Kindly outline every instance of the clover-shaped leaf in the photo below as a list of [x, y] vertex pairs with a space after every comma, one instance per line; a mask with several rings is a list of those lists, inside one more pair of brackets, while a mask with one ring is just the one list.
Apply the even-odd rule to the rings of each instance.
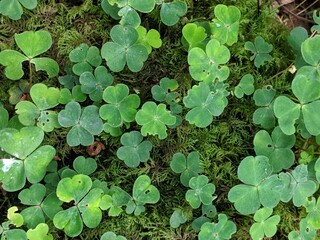
[[137, 30], [131, 26], [125, 26], [117, 25], [112, 28], [110, 32], [111, 38], [114, 42], [108, 42], [103, 45], [101, 51], [102, 57], [107, 60], [107, 65], [111, 71], [115, 72], [119, 72], [123, 70], [127, 63], [129, 69], [133, 72], [137, 72], [141, 70], [143, 66], [144, 62], [148, 57], [148, 52], [146, 48], [142, 44], [137, 43], [139, 36]]
[[263, 65], [264, 65], [265, 62], [269, 61], [269, 62], [273, 59], [271, 55], [269, 54], [272, 50], [273, 48], [272, 44], [267, 43], [261, 36], [257, 36], [259, 37], [256, 37], [254, 43], [253, 43], [249, 41], [245, 43], [245, 49], [250, 51], [254, 54], [250, 58], [251, 61], [254, 60], [254, 65], [258, 68]]
[[49, 87], [49, 89], [45, 84], [39, 83], [37, 83], [32, 86], [30, 90], [30, 95], [32, 99], [35, 104], [40, 110], [44, 110], [52, 108], [58, 105], [59, 103], [58, 98], [59, 100], [60, 94], [60, 93], [59, 89], [53, 87]]
[[28, 9], [31, 10], [37, 7], [37, 0], [28, 0], [30, 1], [22, 0], [1, 0], [0, 3], [0, 13], [4, 15], [4, 16], [8, 16], [10, 19], [15, 20], [19, 20], [21, 17], [23, 13], [23, 7]]
[[234, 92], [236, 97], [239, 98], [241, 98], [245, 95], [251, 95], [254, 91], [254, 87], [253, 82], [254, 84], [254, 79], [252, 75], [250, 74], [245, 74], [241, 79], [239, 83], [235, 88]]
[[86, 100], [87, 96], [81, 91], [81, 86], [79, 85], [77, 85], [72, 88], [71, 93], [70, 90], [68, 88], [64, 88], [60, 90], [60, 94], [59, 103], [64, 104], [66, 104], [73, 101], [78, 102], [83, 102]]
[[289, 194], [292, 196], [293, 200], [293, 204], [298, 207], [299, 207], [305, 203], [307, 198], [308, 197], [312, 196], [313, 193], [317, 190], [317, 186], [315, 182], [311, 180], [308, 179], [308, 172], [307, 165], [299, 165], [291, 172], [293, 182], [286, 186], [287, 188], [291, 188], [292, 190], [292, 194]]
[[197, 231], [198, 232], [199, 232], [201, 228], [204, 223], [209, 223], [211, 222], [209, 218], [202, 216], [199, 217], [194, 220], [193, 221], [191, 225], [193, 230]]
[[109, 3], [109, 0], [102, 0], [101, 5], [102, 9], [109, 15], [113, 18], [113, 19], [118, 20], [121, 18], [118, 14], [119, 10], [119, 7], [115, 4], [113, 4], [113, 5]]
[[97, 163], [95, 159], [91, 158], [86, 158], [82, 156], [78, 156], [73, 162], [73, 167], [76, 172], [80, 174], [90, 175], [91, 174], [97, 169]]
[[136, 28], [141, 25], [141, 19], [139, 15], [136, 10], [129, 6], [125, 6], [118, 11], [118, 14], [121, 18], [120, 23], [122, 26], [128, 26], [128, 25], [133, 27]]
[[86, 175], [81, 174], [77, 174], [79, 175], [76, 175], [71, 178], [64, 178], [59, 181], [56, 192], [58, 197], [61, 201], [68, 202], [74, 201], [76, 205], [77, 204], [78, 204], [81, 199], [88, 193], [91, 188], [92, 184], [92, 181], [90, 177]]
[[198, 81], [203, 81], [210, 84], [216, 80], [223, 81], [227, 79], [229, 75], [230, 69], [226, 66], [219, 66], [228, 62], [230, 58], [230, 53], [227, 47], [221, 45], [219, 41], [215, 39], [211, 39], [206, 46], [205, 51], [199, 47], [195, 47], [190, 50], [188, 54], [189, 71], [192, 78]]
[[105, 89], [103, 93], [103, 100], [108, 104], [105, 104], [100, 107], [99, 113], [102, 119], [106, 120], [108, 124], [112, 127], [121, 127], [124, 123], [128, 123], [134, 121], [135, 116], [137, 112], [136, 108], [137, 109], [140, 104], [140, 97], [136, 94], [129, 94], [129, 89], [126, 85], [122, 84], [118, 84], [115, 86], [110, 86]]
[[221, 4], [217, 4], [214, 9], [214, 12], [216, 19], [214, 19], [212, 25], [211, 23], [211, 28], [212, 34], [215, 39], [219, 40], [221, 44], [225, 44], [225, 43], [230, 46], [237, 42], [238, 38], [239, 24], [239, 22], [241, 15], [240, 11], [237, 7], [233, 6], [228, 6]]
[[5, 73], [6, 77], [12, 80], [17, 80], [21, 78], [24, 74], [22, 67], [22, 63], [25, 61], [29, 61], [29, 62], [34, 64], [36, 68], [36, 71], [41, 70], [46, 71], [49, 77], [53, 77], [57, 75], [59, 71], [59, 67], [56, 61], [49, 58], [44, 57], [40, 58], [34, 58], [37, 56], [47, 51], [51, 47], [52, 43], [51, 35], [48, 31], [40, 30], [35, 32], [31, 31], [28, 31], [15, 35], [15, 40], [18, 46], [22, 51], [25, 55], [22, 54], [14, 50], [5, 50], [0, 53], [0, 64], [5, 66]]
[[62, 230], [63, 229], [66, 235], [70, 237], [74, 237], [79, 235], [82, 231], [83, 227], [83, 222], [81, 218], [80, 213], [77, 207], [73, 205], [73, 207], [67, 209], [59, 212], [54, 216], [53, 221], [55, 227]]
[[320, 229], [320, 198], [318, 197], [317, 201], [313, 196], [312, 199], [304, 204], [304, 208], [305, 207], [308, 214], [306, 218], [308, 225], [312, 226], [315, 229]]
[[204, 223], [201, 227], [201, 228], [200, 232], [198, 236], [199, 240], [224, 240], [231, 239], [231, 237], [236, 231], [236, 226], [232, 221], [228, 220], [227, 216], [224, 214], [219, 214], [218, 217], [218, 223], [208, 223], [210, 222]]
[[22, 80], [20, 81], [18, 86], [15, 85], [11, 87], [8, 91], [9, 95], [10, 95], [9, 100], [10, 104], [14, 105], [18, 103], [20, 101], [24, 100], [29, 92], [30, 88], [30, 84], [26, 80]]
[[207, 205], [203, 204], [202, 207], [202, 215], [206, 215], [208, 218], [212, 218], [216, 216], [217, 215], [217, 211], [216, 207], [212, 204]]
[[212, 203], [212, 201], [217, 197], [213, 195], [215, 191], [215, 185], [212, 183], [207, 183], [209, 182], [208, 178], [204, 175], [199, 175], [201, 176], [192, 177], [189, 182], [189, 186], [191, 189], [186, 192], [186, 200], [190, 203], [191, 207], [195, 209], [200, 207], [201, 203], [208, 205]]
[[276, 127], [272, 132], [271, 137], [268, 132], [264, 130], [260, 130], [254, 137], [254, 148], [256, 155], [261, 155], [265, 156], [269, 158], [269, 162], [273, 168], [273, 172], [278, 172], [282, 170], [282, 169], [286, 169], [290, 168], [293, 164], [295, 159], [295, 155], [291, 149], [295, 143], [295, 135], [287, 135], [283, 133], [279, 127]]
[[65, 87], [66, 88], [71, 89], [79, 84], [79, 77], [73, 73], [72, 68], [72, 66], [68, 65], [65, 66], [64, 70], [66, 73], [66, 75], [64, 76], [60, 76], [58, 77], [59, 83]]
[[176, 119], [167, 109], [166, 111], [166, 106], [165, 104], [161, 104], [157, 105], [153, 102], [147, 101], [149, 102], [144, 103], [142, 107], [137, 113], [135, 119], [138, 124], [142, 126], [141, 131], [142, 136], [147, 136], [147, 134], [156, 135], [158, 135], [159, 139], [164, 139], [168, 136], [166, 131], [167, 129], [166, 125], [171, 125], [175, 124], [176, 120]]
[[317, 232], [315, 229], [311, 228], [309, 224], [308, 224], [306, 219], [301, 219], [299, 224], [300, 228], [299, 231], [291, 231], [288, 236], [288, 239], [291, 240], [301, 240], [299, 239], [308, 240], [314, 240], [316, 236]]
[[165, 3], [164, 1], [161, 6], [160, 13], [161, 20], [164, 24], [168, 26], [172, 26], [176, 24], [179, 21], [180, 17], [184, 16], [187, 12], [187, 6], [185, 2], [178, 0], [174, 0], [176, 1]]
[[183, 27], [182, 32], [184, 38], [187, 42], [189, 46], [189, 50], [195, 47], [198, 47], [204, 49], [204, 45], [203, 41], [207, 38], [207, 35], [204, 27], [198, 25], [194, 23], [188, 23]]
[[318, 64], [319, 66], [320, 58], [320, 51], [318, 45], [319, 47], [320, 41], [320, 36], [318, 35], [314, 36], [314, 37], [306, 39], [301, 45], [301, 49], [302, 55], [305, 61], [309, 64], [314, 66], [319, 69]]
[[240, 184], [232, 187], [228, 194], [228, 200], [235, 203], [235, 207], [240, 213], [245, 214], [250, 214], [256, 212], [259, 208], [261, 204], [265, 207], [272, 208], [278, 204], [280, 200], [280, 192], [282, 188], [282, 184], [276, 175], [271, 175], [273, 171], [272, 167], [269, 163], [269, 159], [264, 156], [258, 156], [254, 157], [250, 156], [242, 160], [238, 168], [238, 177], [244, 184]]
[[152, 11], [154, 9], [155, 5], [155, 0], [139, 0], [141, 1], [133, 0], [128, 0], [128, 4], [135, 9], [139, 11], [144, 13], [148, 13]]
[[118, 187], [114, 186], [112, 186], [108, 192], [108, 193], [103, 196], [100, 203], [100, 208], [103, 210], [108, 210], [109, 208], [108, 215], [109, 216], [119, 216], [122, 211], [123, 211], [122, 207], [126, 205], [131, 201], [132, 197], [125, 191]]
[[133, 132], [123, 134], [120, 139], [121, 143], [123, 146], [118, 149], [117, 151], [117, 155], [119, 159], [124, 160], [125, 164], [130, 167], [137, 167], [140, 163], [141, 162], [146, 162], [150, 157], [150, 152], [152, 148], [152, 145], [150, 141], [141, 141], [143, 140], [143, 136], [137, 131], [131, 131]]
[[15, 158], [5, 159], [7, 158], [0, 159], [0, 179], [2, 183], [2, 187], [7, 191], [16, 191], [22, 188], [25, 184], [27, 178], [29, 182], [36, 183], [42, 180], [46, 172], [46, 168], [55, 155], [56, 151], [52, 146], [47, 145], [39, 147], [43, 139], [44, 135], [43, 131], [37, 127], [25, 127], [18, 130], [10, 128], [6, 128], [0, 131], [0, 147], [9, 154], [14, 156]]
[[107, 70], [104, 66], [100, 66], [95, 69], [94, 74], [94, 75], [90, 72], [85, 72], [80, 75], [80, 79], [79, 79], [81, 86], [81, 91], [84, 93], [89, 94], [90, 99], [93, 101], [98, 101], [102, 100], [102, 97], [103, 91], [106, 87], [111, 85], [113, 81], [113, 77], [112, 76]]
[[212, 92], [207, 84], [201, 82], [200, 84], [192, 87], [192, 89], [188, 90], [188, 95], [182, 100], [187, 108], [193, 108], [186, 114], [186, 119], [190, 124], [194, 124], [198, 127], [202, 127], [202, 128], [206, 127], [213, 122], [213, 116], [219, 116], [227, 105], [228, 101], [224, 93], [220, 91]]
[[30, 95], [34, 103], [27, 101], [23, 101], [19, 102], [16, 106], [16, 112], [18, 115], [19, 121], [26, 126], [30, 126], [35, 124], [36, 121], [37, 126], [47, 132], [51, 132], [55, 128], [61, 127], [60, 126], [57, 120], [57, 113], [54, 111], [44, 111], [54, 107], [59, 104], [60, 93], [59, 89], [51, 87], [49, 88], [45, 85], [41, 83], [37, 83], [31, 87], [30, 91]]
[[295, 67], [298, 69], [302, 67], [303, 66], [307, 65], [302, 56], [301, 49], [301, 45], [308, 37], [308, 33], [306, 29], [302, 27], [296, 27], [292, 29], [288, 37], [288, 42], [291, 47], [296, 54]]
[[102, 213], [100, 207], [100, 205], [101, 199], [104, 194], [103, 190], [99, 188], [94, 188], [79, 202], [78, 207], [81, 214], [82, 219], [85, 225], [90, 228], [94, 228], [98, 226], [101, 221], [102, 217]]
[[320, 86], [320, 82], [315, 79], [310, 69], [311, 67], [302, 67], [297, 73], [295, 77], [292, 82], [292, 90], [294, 94], [300, 102], [300, 104], [294, 102], [286, 96], [280, 96], [275, 100], [274, 107], [274, 112], [279, 121], [279, 125], [281, 129], [284, 133], [290, 135], [296, 132], [295, 124], [296, 122], [302, 115], [303, 119], [303, 122], [307, 131], [312, 135], [316, 135], [320, 134], [320, 119], [317, 117], [319, 113], [320, 101], [320, 93], [318, 90]]
[[134, 184], [133, 187], [133, 199], [138, 202], [143, 204], [150, 203], [156, 203], [158, 202], [160, 198], [160, 194], [158, 190], [155, 186], [151, 185], [151, 179], [146, 175], [141, 175], [136, 179]]
[[101, 199], [104, 194], [104, 190], [98, 188], [94, 188], [90, 190], [92, 183], [91, 178], [85, 175], [79, 174], [69, 178], [63, 178], [59, 183], [57, 187], [57, 194], [60, 200], [67, 202], [74, 201], [75, 206], [68, 209], [59, 212], [54, 216], [53, 221], [54, 225], [59, 229], [63, 229], [68, 236], [73, 237], [78, 235], [82, 232], [83, 222], [88, 228], [93, 228], [97, 227], [100, 222], [102, 218], [101, 205]]
[[313, 19], [314, 21], [317, 25], [312, 26], [311, 30], [314, 31], [320, 32], [320, 14], [318, 17], [317, 14], [317, 10], [314, 10], [313, 15]]
[[261, 108], [256, 109], [253, 115], [253, 122], [256, 124], [260, 124], [263, 128], [267, 129], [274, 128], [275, 124], [275, 117], [273, 111], [272, 104], [273, 106], [273, 100], [276, 93], [276, 92], [272, 87], [271, 85], [266, 85], [268, 86], [265, 86], [261, 89], [256, 90], [253, 96], [254, 102], [255, 100], [255, 105], [259, 106]]
[[13, 224], [17, 227], [21, 227], [23, 224], [24, 220], [22, 215], [18, 213], [16, 213], [18, 210], [19, 209], [15, 206], [13, 206], [9, 208], [7, 212], [7, 217], [12, 223]]
[[73, 72], [77, 75], [80, 76], [82, 73], [87, 71], [90, 72], [93, 70], [93, 67], [97, 67], [102, 63], [102, 59], [100, 55], [100, 52], [98, 48], [94, 46], [89, 47], [88, 45], [83, 43], [79, 46], [71, 51], [69, 55], [71, 62], [75, 63], [72, 68]]
[[269, 238], [273, 236], [274, 236], [277, 231], [277, 226], [280, 221], [280, 216], [278, 215], [271, 216], [272, 212], [273, 212], [272, 209], [268, 208], [261, 208], [256, 212], [254, 216], [254, 220], [256, 221], [250, 228], [250, 236], [251, 236], [253, 240], [263, 239], [265, 236]]
[[[167, 101], [167, 100], [171, 100], [172, 97], [170, 93], [174, 93], [172, 92], [177, 89], [179, 85], [178, 86], [178, 82], [174, 79], [164, 78], [162, 78], [159, 85], [154, 85], [151, 89], [152, 97], [157, 101], [161, 102], [166, 101], [169, 105], [171, 101]], [[176, 97], [175, 95], [174, 98]]]
[[292, 101], [292, 100], [285, 96], [280, 96], [275, 99], [274, 106], [274, 111], [275, 115], [278, 119], [279, 125], [281, 129], [285, 134], [290, 135], [294, 134], [296, 130], [294, 124], [295, 126], [295, 122], [299, 119], [300, 115], [300, 106]]
[[170, 218], [170, 226], [173, 228], [178, 228], [181, 224], [185, 223], [188, 219], [184, 213], [181, 209], [176, 209], [172, 214]]
[[189, 186], [189, 182], [192, 177], [196, 177], [201, 171], [200, 161], [200, 157], [198, 152], [192, 151], [194, 152], [189, 153], [187, 157], [187, 159], [182, 153], [178, 153], [174, 154], [172, 160], [170, 164], [171, 169], [176, 173], [180, 173], [180, 180], [183, 185], [187, 187]]
[[120, 235], [117, 235], [113, 232], [112, 232], [108, 231], [110, 232], [106, 232], [101, 236], [100, 240], [127, 240], [126, 238]]
[[162, 44], [162, 41], [160, 37], [160, 34], [157, 30], [153, 29], [152, 29], [147, 32], [146, 28], [142, 27], [144, 26], [140, 26], [136, 28], [139, 35], [139, 37], [137, 43], [144, 45], [148, 52], [148, 54], [150, 54], [152, 50], [152, 48], [160, 48]]
[[45, 196], [46, 192], [46, 187], [41, 184], [33, 184], [29, 189], [25, 189], [20, 192], [18, 196], [22, 204], [33, 206], [23, 209], [21, 213], [24, 218], [24, 224], [29, 228], [35, 228], [38, 224], [43, 223], [45, 222], [45, 218], [44, 214], [42, 210], [39, 206]]
[[69, 146], [76, 146], [80, 145], [87, 146], [91, 145], [94, 141], [93, 135], [97, 135], [102, 132], [103, 128], [103, 124], [101, 119], [99, 116], [98, 107], [92, 105], [85, 107], [82, 111], [79, 103], [75, 102], [71, 102], [66, 105], [64, 110], [60, 111], [58, 116], [58, 120], [61, 126], [66, 127], [72, 127], [70, 131], [68, 132], [67, 137], [67, 142]]
[[37, 225], [35, 229], [29, 229], [27, 232], [27, 238], [30, 240], [53, 240], [53, 236], [52, 235], [47, 232], [49, 232], [49, 228], [47, 224], [43, 223], [39, 223], [41, 224]]

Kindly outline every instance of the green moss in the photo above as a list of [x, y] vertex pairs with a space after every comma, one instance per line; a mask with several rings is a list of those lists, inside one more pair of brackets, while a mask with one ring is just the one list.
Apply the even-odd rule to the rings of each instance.
[[[153, 148], [150, 160], [138, 168], [129, 168], [120, 160], [116, 158], [116, 152], [120, 145], [120, 138], [113, 138], [106, 134], [100, 135], [100, 141], [106, 144], [106, 150], [97, 156], [98, 170], [92, 176], [107, 182], [109, 186], [116, 184], [131, 194], [133, 182], [139, 174], [147, 174], [153, 179], [153, 183], [161, 192], [161, 201], [153, 205], [146, 205], [147, 212], [138, 217], [123, 213], [118, 217], [109, 217], [104, 213], [103, 222], [95, 229], [85, 228], [83, 233], [76, 239], [98, 239], [106, 231], [113, 231], [130, 239], [196, 239], [196, 234], [191, 227], [192, 219], [178, 229], [170, 228], [169, 219], [175, 207], [184, 206], [191, 214], [191, 208], [185, 200], [185, 193], [187, 189], [180, 184], [179, 175], [172, 172], [169, 166], [173, 153], [180, 152], [187, 154], [192, 151], [199, 151], [203, 171], [216, 186], [218, 198], [214, 202], [220, 212], [226, 213], [236, 222], [238, 230], [233, 239], [249, 239], [249, 229], [252, 223], [252, 218], [236, 214], [233, 206], [226, 198], [231, 187], [239, 183], [236, 172], [240, 161], [248, 155], [254, 154], [252, 141], [256, 128], [251, 121], [255, 107], [250, 96], [239, 100], [229, 95], [229, 104], [224, 113], [207, 128], [201, 129], [183, 122], [182, 126], [168, 131], [168, 139], [161, 141], [152, 135], [145, 138], [152, 142]], [[178, 25], [169, 28], [159, 23], [159, 8], [150, 15], [143, 14], [143, 24], [149, 28], [155, 28], [160, 32], [164, 43], [161, 48], [153, 51], [141, 72], [133, 73], [126, 71], [114, 74], [116, 83], [123, 82], [130, 86], [131, 92], [136, 91], [143, 102], [151, 99], [150, 88], [163, 77], [176, 78], [180, 86], [178, 90], [182, 98], [195, 83], [188, 74], [187, 53], [181, 45], [181, 29], [186, 22], [210, 20], [214, 17], [213, 12], [215, 5], [222, 3], [239, 7], [242, 15], [240, 26], [239, 42], [230, 47], [232, 57], [229, 65], [231, 72], [231, 77], [227, 80], [231, 87], [236, 86], [243, 75], [249, 73], [254, 75], [256, 89], [271, 83], [278, 91], [285, 91], [289, 89], [292, 76], [286, 69], [293, 60], [293, 55], [284, 56], [282, 52], [291, 53], [286, 40], [288, 32], [275, 18], [276, 12], [264, 3], [258, 16], [256, 0], [232, 1], [212, 1], [208, 0], [198, 1], [188, 0], [189, 9], [187, 14]], [[107, 16], [101, 9], [98, 1], [86, 0], [80, 2], [70, 1], [39, 1], [38, 7], [33, 11], [26, 11], [21, 21], [14, 21], [1, 17], [0, 40], [0, 49], [16, 49], [13, 37], [14, 33], [30, 30], [47, 29], [52, 35], [54, 43], [47, 56], [57, 60], [62, 70], [69, 61], [68, 54], [82, 42], [99, 47], [109, 39], [108, 32], [116, 22]], [[253, 40], [258, 34], [275, 47], [272, 53], [274, 60], [261, 68], [257, 69], [250, 60], [250, 53], [244, 49], [244, 42]], [[71, 148], [65, 144], [67, 129], [58, 129], [46, 137], [44, 143], [53, 145], [57, 150], [58, 155], [62, 160], [61, 164], [71, 165], [75, 155], [87, 155], [85, 147]], [[299, 211], [288, 204], [280, 204], [275, 210], [281, 217], [279, 239], [298, 226]], [[7, 90], [17, 82], [7, 80], [1, 71], [0, 101], [7, 103]], [[57, 78], [47, 79], [42, 73], [35, 73], [33, 83], [45, 81], [49, 86], [59, 86]], [[14, 193], [10, 198], [4, 198], [0, 203], [4, 207], [19, 204]], [[53, 230], [54, 239], [68, 239], [61, 231]], [[193, 211], [194, 219], [200, 215], [199, 211]], [[132, 124], [131, 130], [138, 127]]]

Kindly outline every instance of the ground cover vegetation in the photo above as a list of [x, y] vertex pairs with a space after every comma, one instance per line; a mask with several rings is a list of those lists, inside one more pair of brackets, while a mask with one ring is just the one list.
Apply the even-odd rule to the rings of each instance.
[[0, 158], [1, 206], [0, 231], [1, 239], [30, 239], [96, 239], [107, 240], [140, 239], [291, 239], [320, 239], [320, 198], [319, 194], [320, 172], [320, 16], [316, 8], [310, 14], [311, 28], [296, 27], [290, 30], [277, 20], [279, 9], [266, 2], [259, 6], [255, 0], [225, 1], [100, 0], [67, 1], [51, 0], [0, 0]]

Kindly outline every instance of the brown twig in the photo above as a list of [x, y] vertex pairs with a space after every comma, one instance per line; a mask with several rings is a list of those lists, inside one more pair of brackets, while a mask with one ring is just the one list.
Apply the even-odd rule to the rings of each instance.
[[306, 22], [314, 24], [314, 21], [311, 20], [300, 16], [296, 14], [290, 10], [285, 6], [282, 6], [282, 7], [286, 13], [287, 12], [289, 14], [293, 15], [295, 17], [300, 20], [306, 21]]

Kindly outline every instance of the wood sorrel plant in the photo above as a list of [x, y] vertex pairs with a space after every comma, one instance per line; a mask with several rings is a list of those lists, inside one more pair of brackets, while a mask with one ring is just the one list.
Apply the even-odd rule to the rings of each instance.
[[[70, 52], [69, 58], [72, 65], [65, 76], [59, 76], [60, 88], [43, 83], [32, 84], [34, 76], [33, 64], [36, 71], [45, 71], [50, 78], [58, 75], [59, 69], [57, 62], [51, 58], [38, 56], [46, 53], [53, 43], [50, 33], [44, 30], [28, 31], [15, 35], [15, 41], [21, 52], [6, 49], [0, 52], [0, 62], [6, 78], [19, 81], [25, 74], [23, 63], [28, 62], [29, 92], [24, 93], [24, 83], [20, 89], [11, 90], [16, 99], [23, 94], [27, 94], [28, 98], [10, 102], [15, 104], [15, 113], [0, 105], [0, 180], [2, 188], [8, 192], [19, 192], [20, 207], [8, 208], [7, 221], [2, 221], [0, 232], [3, 239], [53, 239], [53, 233], [60, 229], [67, 237], [78, 237], [85, 228], [97, 228], [106, 216], [117, 217], [123, 214], [132, 214], [139, 219], [153, 210], [151, 204], [162, 202], [161, 187], [150, 170], [155, 161], [153, 153], [158, 146], [155, 141], [162, 143], [186, 126], [194, 125], [200, 129], [210, 128], [225, 111], [230, 101], [240, 101], [251, 96], [257, 108], [253, 114], [252, 121], [258, 129], [253, 139], [252, 148], [256, 156], [246, 156], [237, 167], [238, 183], [228, 189], [227, 197], [220, 195], [220, 185], [207, 174], [201, 151], [179, 152], [171, 154], [171, 175], [180, 180], [184, 198], [180, 206], [172, 206], [172, 214], [166, 223], [174, 229], [189, 223], [200, 240], [221, 239], [230, 239], [237, 234], [238, 222], [234, 220], [234, 214], [250, 216], [252, 223], [247, 238], [258, 239], [275, 236], [283, 217], [276, 209], [281, 202], [305, 209], [305, 214], [300, 220], [299, 229], [290, 229], [288, 239], [316, 239], [319, 229], [320, 201], [317, 193], [320, 181], [320, 160], [318, 151], [320, 142], [320, 52], [319, 18], [316, 11], [313, 16], [316, 23], [309, 38], [306, 31], [300, 28], [292, 30], [289, 37], [289, 43], [297, 54], [296, 65], [297, 71], [286, 94], [279, 93], [270, 85], [258, 86], [254, 74], [243, 71], [234, 85], [232, 62], [233, 50], [241, 30], [241, 11], [236, 7], [219, 4], [213, 9], [214, 18], [210, 21], [187, 21], [181, 30], [182, 44], [187, 53], [189, 87], [184, 92], [179, 90], [181, 82], [165, 76], [151, 88], [150, 99], [144, 97], [129, 84], [120, 83], [118, 77], [125, 78], [124, 71], [136, 73], [142, 70], [155, 49], [165, 43], [160, 31], [142, 26], [144, 14], [158, 13], [161, 20], [166, 26], [174, 26], [187, 12], [187, 3], [179, 0], [168, 2], [156, 0], [102, 0], [101, 5], [103, 10], [118, 22], [110, 29], [110, 37], [102, 46], [90, 46], [86, 43], [81, 44]], [[103, 139], [120, 142], [119, 148], [106, 151], [109, 157], [117, 157], [118, 164], [129, 166], [133, 173], [127, 176], [130, 183], [132, 175], [138, 175], [124, 190], [114, 182], [104, 181], [95, 174], [101, 160], [99, 156], [92, 158], [77, 154], [77, 149], [93, 145], [95, 141]], [[255, 67], [260, 69], [273, 60], [272, 54], [273, 46], [260, 36], [248, 40], [242, 47]], [[60, 153], [45, 139], [60, 131], [64, 133], [63, 144], [73, 149], [76, 156], [71, 159], [62, 159], [63, 163], [71, 160], [73, 169], [65, 164], [59, 164], [53, 159]], [[21, 0], [13, 1], [19, 12], [11, 12], [8, 1], [2, 0], [0, 4], [0, 13], [13, 19], [19, 19], [22, 5], [29, 9], [33, 8]], [[125, 239], [126, 232], [115, 233], [109, 228], [100, 239]], [[236, 212], [218, 210], [222, 198], [233, 204]], [[143, 164], [147, 170], [140, 170]], [[302, 141], [304, 148], [298, 147]]]

